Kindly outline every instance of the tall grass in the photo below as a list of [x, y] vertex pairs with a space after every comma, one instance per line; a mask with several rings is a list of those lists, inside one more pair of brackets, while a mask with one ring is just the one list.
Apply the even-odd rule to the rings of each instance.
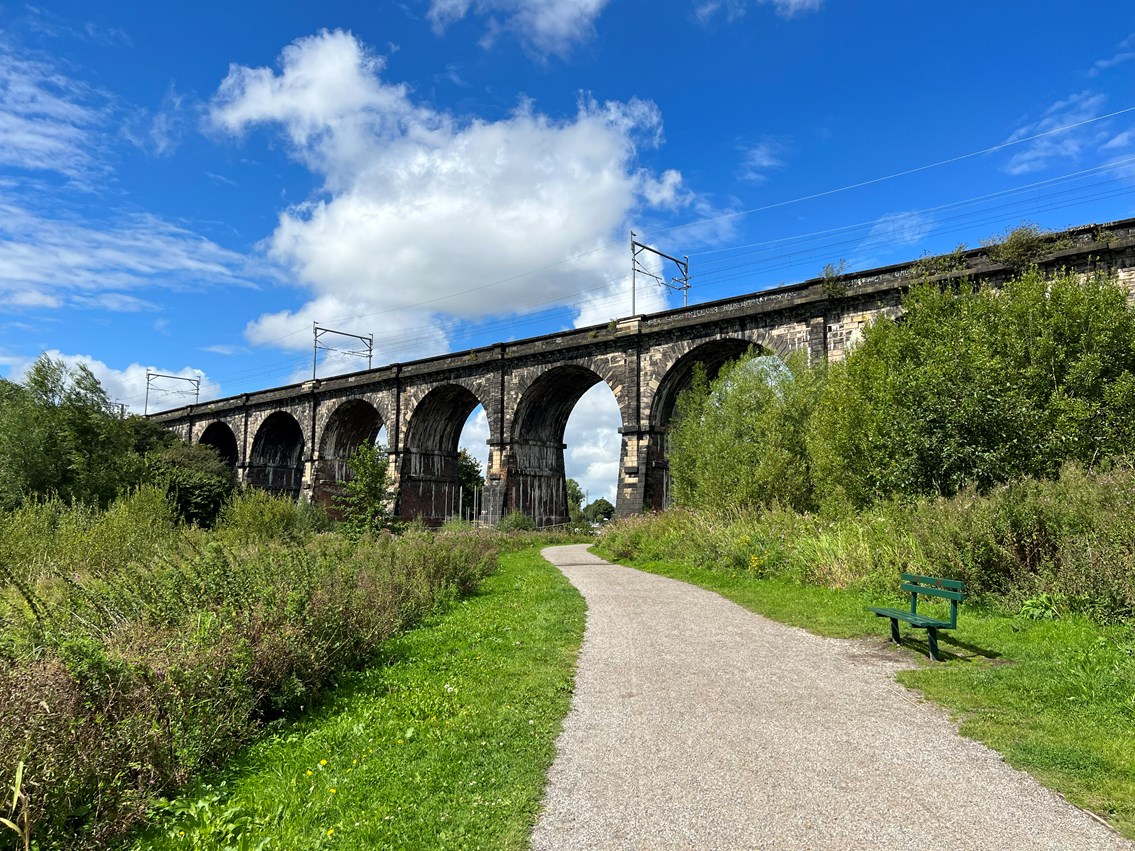
[[982, 496], [966, 488], [952, 498], [930, 497], [879, 503], [856, 515], [833, 520], [780, 508], [763, 511], [701, 512], [678, 509], [654, 515], [642, 515], [606, 525], [598, 549], [609, 557], [654, 560], [681, 560], [695, 566], [747, 572], [760, 577], [782, 576], [816, 586], [864, 588], [882, 593], [894, 590], [899, 571], [948, 576], [966, 581], [968, 595], [1015, 610], [1042, 596], [1055, 611], [1081, 612], [1103, 623], [1135, 619], [1135, 471], [1122, 467], [1105, 474], [1089, 473], [1070, 463], [1055, 480], [1026, 479], [997, 487]]
[[178, 526], [163, 492], [143, 487], [102, 513], [49, 501], [26, 505], [0, 519], [0, 787], [7, 784], [21, 761], [27, 764], [22, 782], [31, 832], [41, 849], [103, 846], [137, 819], [154, 797], [174, 790], [200, 769], [220, 763], [264, 724], [296, 713], [345, 671], [365, 665], [382, 642], [440, 604], [472, 590], [497, 562], [494, 536], [417, 534], [364, 536], [356, 540], [319, 533], [320, 519], [309, 509], [253, 491], [235, 499], [212, 532]]

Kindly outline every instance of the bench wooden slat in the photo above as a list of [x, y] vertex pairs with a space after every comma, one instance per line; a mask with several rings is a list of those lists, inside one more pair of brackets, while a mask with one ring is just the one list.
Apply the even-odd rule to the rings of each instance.
[[900, 586], [902, 591], [956, 601], [960, 602], [964, 600], [964, 594], [959, 591], [942, 589], [932, 586], [915, 584], [907, 582], [903, 582]]
[[876, 613], [876, 615], [891, 618], [895, 618], [911, 624], [914, 628], [925, 628], [930, 627], [951, 629], [950, 622], [917, 614], [913, 614], [907, 610], [888, 608], [869, 607], [869, 611]]
[[962, 592], [964, 589], [964, 581], [906, 573], [900, 573], [900, 579], [907, 582], [916, 583], [921, 585]]

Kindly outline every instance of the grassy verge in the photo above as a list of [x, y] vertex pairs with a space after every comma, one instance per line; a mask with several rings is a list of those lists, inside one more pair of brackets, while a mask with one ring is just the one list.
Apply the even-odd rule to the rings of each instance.
[[331, 699], [300, 722], [262, 740], [240, 756], [223, 773], [173, 802], [155, 824], [129, 846], [136, 849], [233, 848], [245, 849], [380, 848], [525, 848], [561, 723], [569, 705], [576, 655], [583, 633], [584, 604], [577, 592], [533, 549], [502, 555], [500, 570], [483, 582], [479, 591], [421, 626], [384, 644], [384, 661], [344, 682]]
[[[1135, 631], [1131, 626], [1101, 627], [1082, 617], [1030, 620], [963, 604], [956, 632], [940, 634], [945, 661], [901, 673], [899, 680], [946, 707], [959, 722], [961, 733], [997, 749], [1012, 766], [1025, 770], [1078, 805], [1104, 817], [1124, 835], [1135, 839]], [[679, 562], [620, 560], [642, 569], [704, 587], [764, 616], [820, 634], [844, 638], [866, 636], [882, 645], [889, 633], [889, 623], [866, 612], [864, 606], [880, 604], [879, 596], [860, 591], [802, 585], [782, 578], [760, 579], [738, 571], [704, 569]], [[915, 635], [906, 651], [924, 659], [926, 643]]]

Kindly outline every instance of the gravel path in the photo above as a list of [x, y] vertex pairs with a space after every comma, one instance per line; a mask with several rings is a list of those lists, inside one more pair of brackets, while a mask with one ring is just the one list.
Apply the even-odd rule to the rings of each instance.
[[761, 618], [709, 591], [605, 562], [578, 545], [548, 548], [542, 554], [561, 569], [587, 600], [588, 614], [572, 706], [559, 739], [540, 818], [532, 836], [533, 849], [754, 849], [802, 848], [1085, 849], [1135, 849], [1132, 844], [1004, 762], [992, 751], [959, 735], [942, 710], [925, 703], [892, 679], [905, 663], [857, 642], [823, 638]]

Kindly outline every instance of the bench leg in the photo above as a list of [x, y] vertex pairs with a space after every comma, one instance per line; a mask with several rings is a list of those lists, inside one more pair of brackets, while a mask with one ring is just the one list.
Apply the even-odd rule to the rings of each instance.
[[890, 618], [891, 636], [892, 641], [897, 644], [901, 644], [898, 626], [898, 622], [896, 618]]
[[937, 629], [933, 627], [928, 627], [927, 629], [929, 649], [929, 654], [932, 661], [939, 661], [939, 652], [937, 638]]

